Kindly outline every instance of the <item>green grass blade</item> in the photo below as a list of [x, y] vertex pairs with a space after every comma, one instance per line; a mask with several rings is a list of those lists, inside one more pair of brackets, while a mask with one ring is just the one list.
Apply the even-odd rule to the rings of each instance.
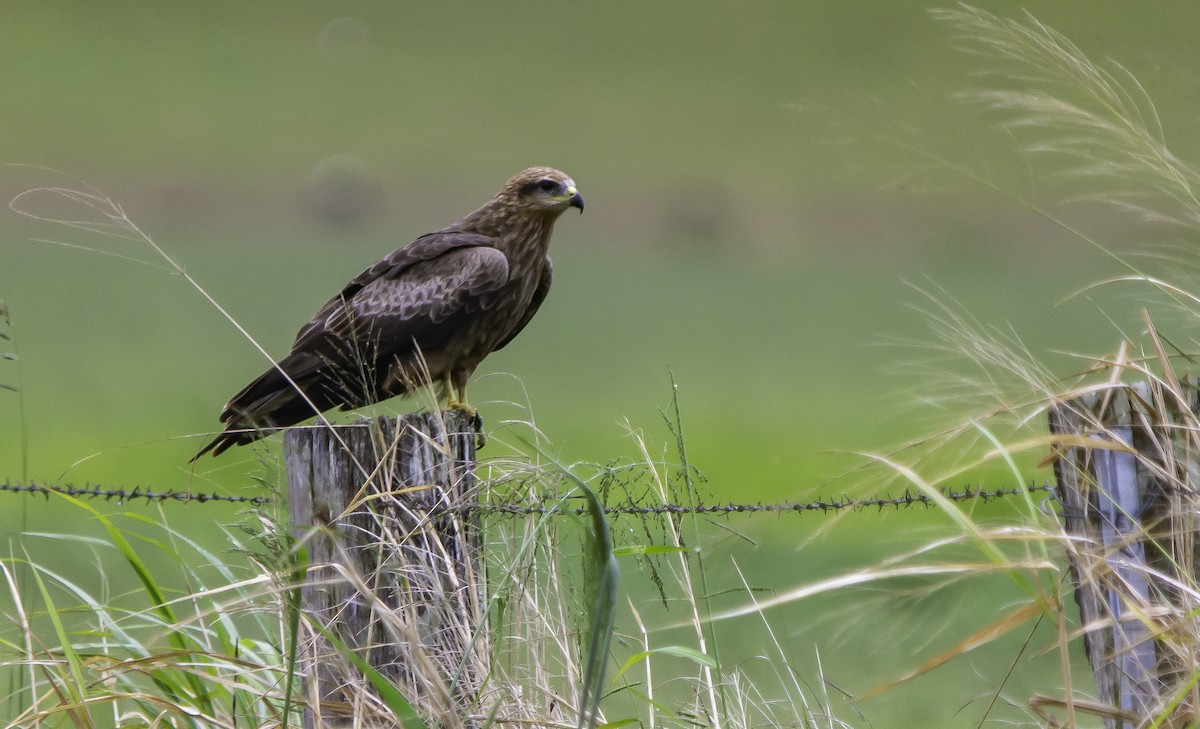
[[578, 725], [579, 729], [595, 726], [605, 680], [604, 676], [615, 622], [615, 615], [618, 598], [619, 569], [613, 551], [611, 537], [603, 506], [598, 497], [590, 488], [580, 482], [579, 486], [589, 507], [592, 529], [584, 555], [584, 573], [588, 578], [584, 586], [596, 586], [587, 603], [593, 612], [588, 638], [582, 699], [580, 705], [582, 711]]
[[648, 556], [670, 554], [684, 554], [688, 553], [688, 549], [684, 547], [679, 547], [664, 545], [629, 545], [631, 546], [619, 547], [613, 549], [614, 556]]
[[603, 504], [593, 490], [566, 466], [523, 437], [517, 436], [520, 440], [552, 464], [571, 481], [587, 503], [591, 524], [590, 533], [584, 548], [585, 604], [592, 609], [585, 659], [583, 688], [579, 703], [580, 711], [578, 729], [595, 728], [600, 699], [603, 695], [604, 677], [615, 620], [616, 605], [618, 600], [619, 570], [615, 557], [609, 528]]
[[72, 641], [37, 566], [29, 563], [33, 568], [31, 572], [58, 640], [72, 680], [59, 683], [67, 692], [67, 700], [77, 708], [68, 711], [75, 723], [81, 726], [91, 726], [91, 722], [87, 715], [84, 700], [87, 685], [83, 677], [82, 662], [81, 657], [74, 649]]
[[612, 680], [616, 681], [626, 672], [642, 661], [647, 660], [656, 655], [667, 655], [685, 658], [705, 667], [716, 668], [716, 662], [709, 656], [698, 650], [684, 646], [672, 645], [640, 652], [630, 657], [614, 676]]
[[[179, 652], [189, 652], [198, 646], [184, 631], [175, 628], [179, 623], [153, 573], [145, 564], [121, 531], [109, 518], [81, 500], [64, 494], [55, 495], [91, 513], [107, 531], [113, 544], [137, 577], [149, 599], [153, 610], [163, 622], [169, 643]], [[182, 677], [202, 713], [209, 715], [216, 713], [210, 697], [197, 675], [186, 671]]]
[[307, 572], [309, 561], [307, 550], [302, 547], [295, 551], [295, 562], [289, 582], [290, 587], [285, 599], [286, 623], [288, 651], [287, 651], [283, 710], [281, 720], [281, 729], [288, 729], [290, 718], [300, 639], [299, 625], [301, 616], [301, 587], [304, 583]]

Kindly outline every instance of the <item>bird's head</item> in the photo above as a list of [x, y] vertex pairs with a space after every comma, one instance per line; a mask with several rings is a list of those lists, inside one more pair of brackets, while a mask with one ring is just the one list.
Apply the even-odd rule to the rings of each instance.
[[584, 202], [573, 180], [564, 173], [556, 169], [547, 167], [534, 167], [520, 173], [509, 180], [500, 194], [516, 206], [526, 210], [557, 214], [565, 211], [567, 207], [576, 207], [582, 212], [584, 208]]

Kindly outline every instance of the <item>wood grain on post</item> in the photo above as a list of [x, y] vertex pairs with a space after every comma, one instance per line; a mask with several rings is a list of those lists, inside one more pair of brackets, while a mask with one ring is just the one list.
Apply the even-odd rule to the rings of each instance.
[[1194, 380], [1184, 383], [1181, 391], [1168, 390], [1160, 383], [1121, 385], [1055, 404], [1049, 411], [1050, 432], [1058, 438], [1055, 472], [1067, 538], [1064, 542], [1083, 624], [1086, 653], [1095, 675], [1100, 702], [1112, 708], [1105, 720], [1106, 729], [1133, 729], [1179, 700], [1168, 727], [1196, 720], [1200, 702], [1196, 687], [1186, 688], [1200, 662], [1195, 639], [1200, 630], [1200, 599], [1195, 590], [1200, 574], [1200, 495], [1200, 433], [1196, 430], [1197, 388]]
[[[445, 512], [446, 507], [475, 503], [475, 425], [459, 411], [448, 411], [364, 420], [348, 426], [295, 428], [285, 434], [285, 455], [293, 533], [307, 551], [309, 569], [301, 594], [305, 618], [328, 630], [399, 688], [410, 701], [443, 717], [463, 715], [480, 688], [487, 649], [478, 571], [481, 535], [473, 512]], [[337, 726], [350, 717], [365, 718], [379, 709], [361, 674], [314, 630], [305, 644], [303, 672], [310, 705], [320, 702], [321, 712], [306, 712], [306, 727]]]

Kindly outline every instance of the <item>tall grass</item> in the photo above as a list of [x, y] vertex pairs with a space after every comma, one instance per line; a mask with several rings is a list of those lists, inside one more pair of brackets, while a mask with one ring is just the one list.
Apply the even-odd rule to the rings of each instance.
[[[632, 439], [644, 460], [618, 466], [561, 465], [541, 446], [528, 446], [525, 457], [492, 459], [482, 505], [525, 505], [565, 511], [529, 518], [486, 512], [482, 615], [462, 610], [456, 599], [380, 605], [385, 640], [399, 641], [408, 675], [387, 680], [335, 639], [332, 650], [305, 661], [310, 631], [323, 631], [315, 616], [296, 615], [295, 586], [309, 568], [323, 581], [343, 581], [363, 604], [378, 600], [371, 575], [329, 572], [320, 565], [307, 565], [273, 512], [243, 513], [237, 526], [221, 528], [230, 550], [210, 552], [176, 527], [167, 511], [108, 514], [72, 497], [60, 497], [64, 509], [78, 510], [103, 528], [104, 537], [41, 533], [23, 535], [24, 553], [0, 563], [11, 593], [8, 627], [0, 631], [5, 670], [25, 675], [22, 689], [3, 698], [11, 727], [298, 727], [318, 670], [341, 676], [355, 697], [346, 726], [619, 726], [635, 723], [656, 727], [842, 726], [831, 698], [788, 670], [785, 655], [760, 657], [776, 668], [778, 685], [768, 690], [738, 667], [721, 664], [710, 632], [708, 596], [697, 588], [704, 566], [695, 559], [710, 538], [697, 517], [649, 516], [611, 528], [595, 518], [601, 507], [631, 503], [686, 503], [697, 500], [695, 472], [674, 459], [653, 458], [645, 437], [633, 431]], [[636, 562], [656, 577], [661, 600], [684, 606], [690, 631], [669, 640], [641, 618], [646, 606], [631, 602], [619, 612], [615, 569], [622, 561], [628, 573]], [[44, 541], [65, 542], [96, 565], [100, 587], [91, 590], [31, 556]], [[419, 636], [431, 626], [487, 648], [453, 658]], [[447, 700], [466, 672], [482, 679], [470, 687], [468, 703]], [[396, 552], [387, 564], [413, 550], [412, 533], [378, 545]], [[131, 579], [141, 587], [130, 593], [110, 594], [109, 586]], [[36, 586], [30, 598], [14, 588], [23, 574]], [[571, 516], [579, 503], [589, 504], [591, 516]], [[516, 424], [504, 431], [522, 441]], [[681, 433], [677, 413], [671, 427]]]

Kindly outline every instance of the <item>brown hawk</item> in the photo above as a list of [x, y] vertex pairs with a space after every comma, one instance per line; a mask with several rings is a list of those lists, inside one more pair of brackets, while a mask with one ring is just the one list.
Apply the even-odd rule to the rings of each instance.
[[299, 332], [289, 354], [232, 397], [220, 416], [225, 429], [191, 460], [211, 451], [216, 456], [232, 446], [250, 443], [268, 434], [264, 429], [287, 427], [336, 406], [348, 410], [411, 392], [423, 383], [436, 383], [450, 408], [469, 408], [465, 387], [474, 370], [487, 355], [507, 345], [529, 322], [547, 295], [553, 273], [548, 247], [555, 221], [569, 206], [583, 210], [584, 203], [572, 178], [553, 168], [535, 166], [515, 176], [487, 203], [455, 224], [420, 237], [369, 267], [326, 303]]

